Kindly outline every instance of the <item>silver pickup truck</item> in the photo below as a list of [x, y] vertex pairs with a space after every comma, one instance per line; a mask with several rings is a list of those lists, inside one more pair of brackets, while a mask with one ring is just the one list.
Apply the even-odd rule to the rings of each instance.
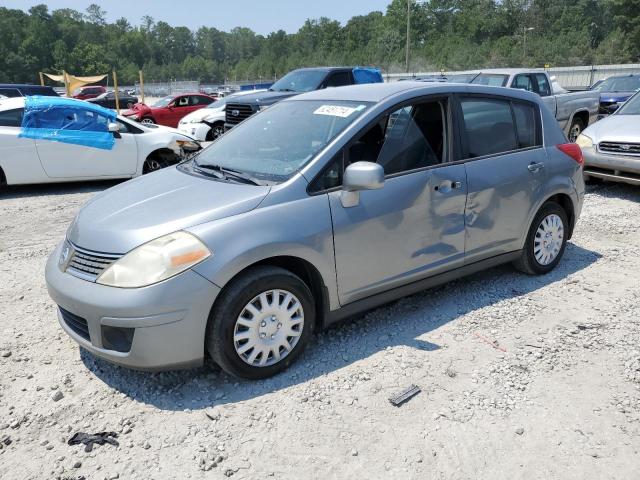
[[551, 80], [545, 71], [532, 69], [492, 69], [480, 71], [470, 83], [474, 84], [514, 88], [534, 92], [541, 96], [545, 104], [552, 112], [571, 142], [575, 142], [580, 133], [589, 125], [597, 120], [599, 105], [599, 96], [598, 92], [587, 91], [570, 93]]

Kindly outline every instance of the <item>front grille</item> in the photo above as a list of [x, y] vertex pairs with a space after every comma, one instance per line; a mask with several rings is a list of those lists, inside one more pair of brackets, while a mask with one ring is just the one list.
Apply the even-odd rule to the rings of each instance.
[[254, 111], [251, 105], [247, 104], [233, 103], [227, 103], [225, 107], [225, 118], [226, 124], [235, 125], [250, 117], [250, 116], [254, 114]]
[[59, 308], [62, 318], [67, 326], [74, 332], [78, 335], [87, 340], [90, 340], [88, 325], [86, 320], [66, 310], [59, 306]]
[[90, 251], [73, 245], [73, 252], [67, 267], [67, 272], [73, 275], [86, 280], [94, 282], [107, 267], [120, 258], [123, 255]]
[[640, 143], [629, 143], [607, 142], [599, 142], [599, 150], [603, 152], [620, 154], [623, 155], [640, 155]]

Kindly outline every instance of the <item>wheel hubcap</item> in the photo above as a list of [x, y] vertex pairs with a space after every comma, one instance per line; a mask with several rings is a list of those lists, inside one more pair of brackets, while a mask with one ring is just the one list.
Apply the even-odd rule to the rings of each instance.
[[304, 325], [304, 312], [300, 300], [293, 294], [285, 290], [274, 289], [262, 293], [250, 301], [243, 309], [237, 319], [234, 330], [234, 346], [236, 352], [244, 362], [252, 366], [265, 367], [278, 363], [290, 353], [298, 342], [302, 333]]
[[154, 124], [154, 122], [152, 120], [148, 119], [144, 119], [140, 122], [143, 124]]
[[564, 228], [562, 220], [557, 214], [552, 214], [545, 217], [541, 222], [536, 231], [534, 242], [534, 255], [537, 262], [541, 265], [548, 265], [556, 259], [562, 247], [564, 236]]
[[213, 138], [216, 139], [221, 136], [224, 132], [224, 129], [221, 127], [215, 127], [213, 130]]
[[160, 163], [156, 160], [148, 160], [147, 163], [147, 171], [150, 172], [152, 172], [161, 169], [161, 167]]
[[571, 129], [570, 134], [570, 140], [573, 142], [575, 142], [580, 134], [581, 133], [581, 129], [580, 125], [575, 124]]

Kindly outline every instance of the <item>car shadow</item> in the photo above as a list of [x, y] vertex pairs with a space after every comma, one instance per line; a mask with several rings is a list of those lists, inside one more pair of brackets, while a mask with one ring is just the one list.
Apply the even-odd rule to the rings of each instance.
[[126, 180], [100, 180], [96, 181], [87, 181], [77, 182], [22, 185], [0, 186], [0, 200], [5, 199], [9, 199], [50, 196], [100, 192], [118, 184]]
[[[541, 288], [560, 281], [590, 266], [602, 257], [599, 253], [568, 243], [563, 259], [553, 271], [543, 276], [530, 276], [517, 272], [509, 265], [500, 266], [402, 299], [341, 323], [315, 335], [303, 355], [286, 371], [272, 378], [260, 381], [241, 380], [226, 374], [210, 361], [198, 369], [153, 373], [136, 371], [111, 364], [82, 349], [81, 358], [85, 365], [99, 380], [136, 401], [152, 405], [163, 410], [195, 410], [239, 402], [314, 379], [368, 357], [389, 347], [406, 346], [427, 351], [439, 350], [440, 346], [420, 339], [423, 335], [468, 313], [505, 300], [532, 293]], [[400, 321], [402, 328], [391, 328], [397, 326]]]

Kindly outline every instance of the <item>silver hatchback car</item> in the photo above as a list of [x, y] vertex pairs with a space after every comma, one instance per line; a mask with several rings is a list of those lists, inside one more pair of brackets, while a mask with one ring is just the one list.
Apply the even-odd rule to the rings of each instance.
[[581, 150], [568, 142], [554, 118], [538, 97], [525, 91], [470, 85], [400, 82], [320, 90], [282, 101], [241, 124], [190, 161], [116, 186], [94, 197], [80, 211], [46, 265], [46, 281], [62, 327], [82, 347], [107, 360], [130, 367], [145, 369], [173, 368], [201, 364], [207, 353], [228, 373], [247, 378], [264, 378], [285, 369], [308, 344], [316, 328], [443, 282], [509, 261], [528, 274], [544, 274], [557, 266], [581, 210], [584, 193]]

